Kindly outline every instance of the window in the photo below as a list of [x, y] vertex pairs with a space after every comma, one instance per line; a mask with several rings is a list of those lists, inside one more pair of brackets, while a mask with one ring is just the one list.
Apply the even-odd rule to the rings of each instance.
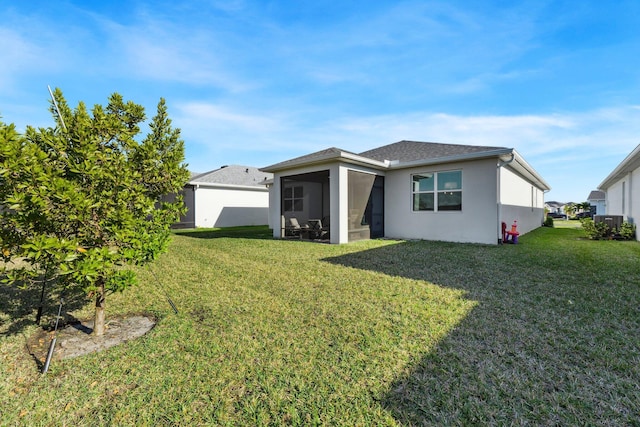
[[298, 212], [303, 211], [303, 186], [294, 186], [292, 187], [284, 187], [284, 195], [283, 199], [284, 203], [284, 212]]
[[426, 174], [419, 174], [413, 175], [413, 211], [434, 211], [434, 204], [435, 174], [431, 173]]
[[412, 177], [413, 211], [462, 211], [462, 171], [447, 171], [445, 172], [439, 172], [415, 174]]

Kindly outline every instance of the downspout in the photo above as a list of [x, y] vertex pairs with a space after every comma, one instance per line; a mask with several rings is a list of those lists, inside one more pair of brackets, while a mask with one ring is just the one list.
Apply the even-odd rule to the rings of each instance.
[[499, 244], [502, 243], [501, 225], [502, 221], [501, 212], [501, 194], [500, 190], [501, 186], [500, 173], [500, 168], [504, 167], [514, 161], [515, 157], [515, 153], [511, 152], [511, 158], [506, 161], [499, 160], [496, 171], [497, 177], [496, 182], [497, 188], [496, 186], [497, 204], [496, 203], [497, 211], [497, 216], [496, 233], [498, 237]]

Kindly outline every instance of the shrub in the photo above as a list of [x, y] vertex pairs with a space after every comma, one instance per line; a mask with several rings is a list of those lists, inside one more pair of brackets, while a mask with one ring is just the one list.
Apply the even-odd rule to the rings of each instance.
[[549, 227], [554, 227], [554, 221], [552, 217], [547, 216], [543, 224], [544, 226]]
[[618, 233], [623, 240], [631, 240], [635, 238], [636, 229], [635, 225], [625, 221], [621, 225], [620, 230], [619, 228]]
[[625, 221], [621, 225], [619, 229], [613, 229], [603, 222], [595, 222], [590, 218], [584, 218], [580, 220], [584, 230], [589, 237], [594, 240], [611, 239], [630, 240], [635, 238], [635, 225]]

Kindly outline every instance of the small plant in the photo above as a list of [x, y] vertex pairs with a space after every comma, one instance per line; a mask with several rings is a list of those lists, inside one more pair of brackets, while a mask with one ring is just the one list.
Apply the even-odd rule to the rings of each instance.
[[543, 224], [544, 226], [549, 227], [554, 227], [554, 221], [552, 217], [547, 216]]
[[580, 220], [582, 227], [590, 239], [597, 240], [607, 239], [611, 236], [612, 232], [611, 228], [607, 224], [603, 222], [595, 222], [590, 218], [584, 218]]
[[631, 240], [635, 238], [636, 228], [635, 224], [632, 224], [626, 221], [621, 224], [619, 231], [618, 229], [618, 233], [623, 240]]

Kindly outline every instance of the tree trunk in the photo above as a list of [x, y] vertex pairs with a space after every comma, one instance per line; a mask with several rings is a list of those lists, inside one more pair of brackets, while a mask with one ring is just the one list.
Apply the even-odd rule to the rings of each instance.
[[101, 336], [104, 334], [105, 324], [105, 307], [106, 303], [104, 283], [101, 283], [98, 288], [96, 297], [95, 312], [94, 324], [93, 333], [96, 336]]

